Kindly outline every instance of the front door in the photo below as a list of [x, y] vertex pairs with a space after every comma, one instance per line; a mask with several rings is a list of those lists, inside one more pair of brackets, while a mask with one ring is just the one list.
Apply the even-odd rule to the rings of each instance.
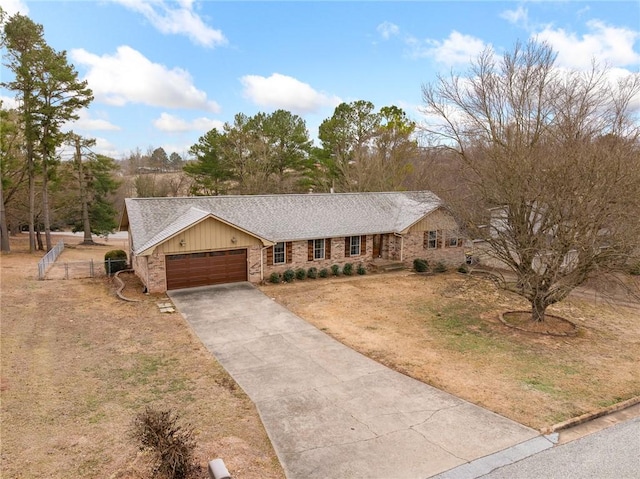
[[373, 236], [373, 259], [376, 259], [381, 257], [381, 251], [382, 235], [378, 234], [374, 235]]

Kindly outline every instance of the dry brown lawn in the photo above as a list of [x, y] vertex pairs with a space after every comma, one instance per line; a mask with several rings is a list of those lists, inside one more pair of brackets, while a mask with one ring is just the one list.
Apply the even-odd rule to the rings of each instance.
[[[134, 415], [148, 405], [170, 408], [195, 427], [198, 445], [196, 455], [201, 468], [199, 477], [207, 477], [206, 462], [220, 456], [235, 478], [284, 478], [283, 473], [253, 404], [192, 333], [180, 314], [160, 314], [156, 298], [136, 293], [141, 302], [129, 303], [117, 299], [113, 282], [106, 278], [37, 281], [37, 265], [42, 254], [27, 254], [25, 237], [11, 243], [12, 253], [1, 256], [1, 424], [2, 430], [1, 469], [3, 478], [150, 478], [148, 456], [139, 452], [128, 432]], [[59, 261], [73, 261], [94, 257], [97, 271], [103, 271], [102, 260], [106, 251], [124, 246], [111, 239], [106, 246], [72, 247], [82, 239], [66, 238], [68, 246]]]
[[640, 305], [626, 302], [629, 308], [613, 304], [592, 292], [585, 291], [549, 309], [550, 313], [572, 320], [579, 328], [577, 337], [553, 337], [521, 332], [506, 326], [497, 319], [501, 311], [528, 309], [528, 304], [515, 295], [499, 290], [487, 279], [454, 273], [426, 276], [403, 272], [379, 275], [297, 281], [290, 284], [265, 285], [263, 291], [308, 321], [347, 345], [401, 372], [534, 428], [543, 428], [572, 417], [640, 395]]

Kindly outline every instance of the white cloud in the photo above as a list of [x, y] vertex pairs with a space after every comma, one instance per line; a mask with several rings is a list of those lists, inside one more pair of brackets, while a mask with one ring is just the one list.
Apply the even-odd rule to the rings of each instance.
[[201, 17], [193, 10], [193, 0], [183, 0], [171, 2], [160, 0], [111, 0], [141, 14], [158, 30], [164, 34], [173, 34], [186, 35], [195, 43], [207, 47], [213, 47], [226, 44], [227, 40], [220, 30], [214, 29], [205, 24]]
[[587, 5], [577, 11], [577, 16], [580, 17], [585, 15], [590, 12], [591, 8], [591, 7]]
[[95, 146], [91, 149], [96, 153], [100, 154], [116, 159], [123, 154], [109, 141], [103, 138], [97, 137]]
[[190, 121], [185, 120], [165, 112], [163, 112], [159, 117], [153, 121], [153, 125], [159, 130], [167, 132], [205, 131], [208, 131], [214, 128], [222, 131], [224, 123], [219, 120], [215, 120], [203, 117], [194, 119]]
[[619, 67], [628, 66], [637, 66], [640, 62], [640, 53], [634, 50], [634, 43], [640, 39], [640, 32], [621, 27], [610, 26], [599, 20], [592, 20], [586, 23], [589, 32], [580, 37], [574, 33], [567, 32], [562, 29], [555, 29], [547, 27], [535, 35], [538, 40], [543, 40], [549, 43], [558, 54], [557, 65], [561, 67], [581, 69], [589, 68], [593, 59], [600, 62]]
[[305, 113], [312, 112], [327, 106], [336, 106], [341, 102], [341, 98], [316, 91], [308, 84], [291, 77], [274, 72], [270, 77], [266, 77], [255, 75], [246, 75], [240, 79], [244, 89], [244, 95], [251, 101], [260, 106], [286, 109], [294, 112]]
[[119, 126], [115, 125], [106, 119], [100, 118], [91, 118], [87, 110], [81, 110], [77, 113], [79, 118], [72, 123], [72, 129], [74, 129], [89, 131], [118, 131], [122, 129]]
[[392, 36], [398, 35], [400, 31], [397, 25], [387, 21], [385, 21], [377, 26], [377, 30], [384, 40], [388, 40]]
[[131, 103], [137, 103], [168, 108], [202, 109], [217, 112], [221, 109], [216, 102], [207, 100], [207, 94], [194, 86], [190, 74], [185, 70], [178, 68], [169, 69], [163, 65], [151, 62], [139, 52], [128, 46], [120, 46], [114, 55], [97, 56], [82, 49], [71, 50], [71, 57], [76, 63], [88, 67], [88, 72], [85, 77], [97, 100], [116, 106], [121, 106]]
[[18, 13], [25, 15], [29, 15], [29, 10], [27, 5], [21, 0], [3, 0], [1, 5], [3, 10], [5, 11], [8, 16], [12, 16]]
[[18, 102], [15, 97], [0, 95], [0, 103], [3, 110], [15, 109], [19, 106]]
[[527, 29], [528, 21], [528, 10], [521, 5], [517, 9], [513, 10], [506, 10], [501, 13], [499, 17], [506, 19], [510, 23], [521, 26]]
[[406, 41], [408, 46], [412, 49], [412, 56], [417, 57], [429, 57], [440, 63], [450, 66], [457, 64], [466, 64], [472, 59], [476, 58], [480, 52], [484, 50], [486, 46], [482, 40], [469, 35], [462, 34], [454, 30], [446, 39], [441, 41], [432, 39], [419, 40], [413, 37], [409, 37]]

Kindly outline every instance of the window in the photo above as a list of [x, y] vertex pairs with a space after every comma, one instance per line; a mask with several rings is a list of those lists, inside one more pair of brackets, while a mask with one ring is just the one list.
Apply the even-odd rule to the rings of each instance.
[[356, 256], [360, 255], [361, 236], [353, 236], [349, 238], [350, 240], [350, 248], [349, 252], [350, 256]]
[[274, 245], [273, 250], [273, 264], [286, 264], [286, 257], [285, 242], [279, 242]]
[[447, 245], [450, 247], [457, 247], [458, 245], [458, 240], [457, 236], [452, 236], [448, 238]]
[[425, 233], [425, 247], [428, 249], [436, 249], [437, 247], [438, 239], [437, 230], [432, 230]]
[[314, 240], [313, 241], [313, 259], [317, 260], [322, 259], [324, 259], [325, 255], [325, 240], [323, 239], [316, 239]]

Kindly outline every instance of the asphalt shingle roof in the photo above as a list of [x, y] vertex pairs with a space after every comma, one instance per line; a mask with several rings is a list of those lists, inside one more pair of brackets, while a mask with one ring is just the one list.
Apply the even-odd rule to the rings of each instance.
[[434, 194], [428, 191], [410, 192], [307, 194], [234, 196], [159, 198], [129, 198], [125, 200], [126, 212], [131, 232], [134, 252], [139, 253], [160, 243], [184, 229], [210, 215], [253, 234], [260, 238], [275, 242], [386, 233], [400, 233], [442, 205], [442, 201]]

